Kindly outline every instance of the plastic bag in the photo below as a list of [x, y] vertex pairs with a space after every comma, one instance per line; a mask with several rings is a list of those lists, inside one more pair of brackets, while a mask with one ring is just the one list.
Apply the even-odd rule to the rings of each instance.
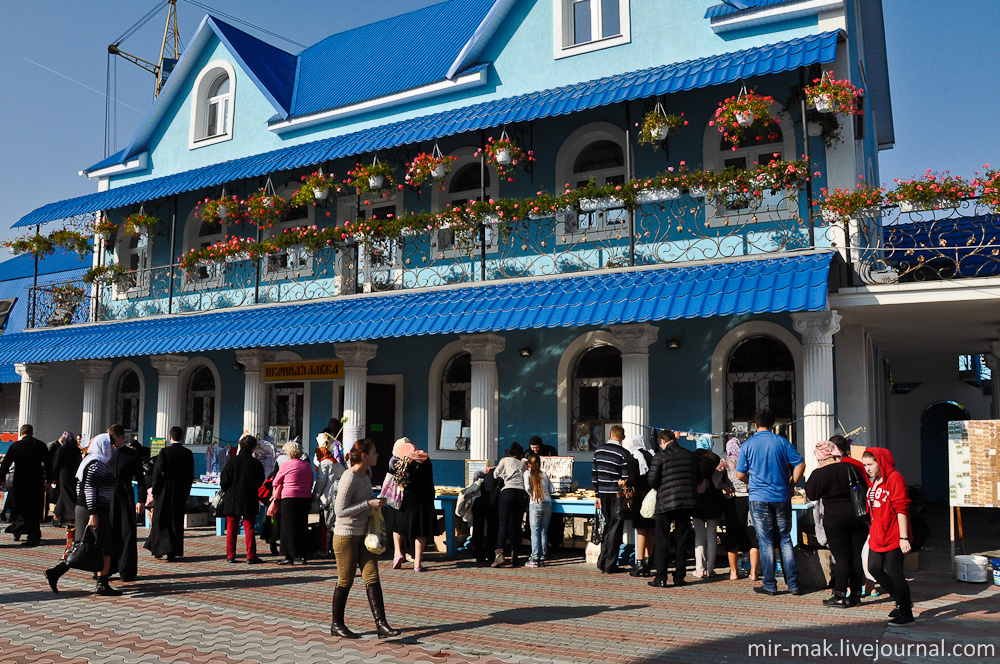
[[654, 517], [655, 513], [656, 495], [657, 493], [655, 489], [651, 489], [644, 497], [640, 508], [640, 515], [644, 518], [650, 519]]
[[378, 497], [385, 499], [388, 506], [396, 509], [400, 509], [403, 496], [403, 490], [391, 472], [386, 474]]
[[374, 508], [369, 516], [364, 543], [367, 550], [376, 555], [382, 554], [385, 550], [386, 530], [381, 508]]
[[605, 525], [605, 519], [602, 511], [598, 510], [595, 515], [595, 516], [590, 519], [591, 527], [591, 535], [590, 539], [591, 543], [598, 545], [602, 544]]

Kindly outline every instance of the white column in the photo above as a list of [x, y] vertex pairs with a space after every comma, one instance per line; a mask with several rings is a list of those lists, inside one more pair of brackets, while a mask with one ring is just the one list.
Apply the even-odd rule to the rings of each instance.
[[273, 352], [260, 349], [241, 349], [236, 351], [237, 361], [244, 366], [245, 386], [244, 395], [243, 432], [258, 437], [265, 433], [265, 414], [268, 408], [267, 399], [267, 389], [262, 376], [262, 363], [273, 361], [275, 356]]
[[802, 448], [808, 474], [817, 466], [814, 449], [816, 443], [830, 438], [834, 432], [834, 397], [833, 335], [839, 331], [841, 316], [834, 311], [792, 313], [793, 327], [801, 335], [803, 342], [803, 391], [804, 439]]
[[654, 325], [643, 323], [616, 325], [611, 326], [611, 332], [617, 346], [622, 352], [622, 419], [627, 441], [634, 436], [642, 436], [649, 445], [653, 444], [648, 439], [649, 411], [649, 346], [657, 340], [658, 330]]
[[986, 362], [991, 371], [991, 419], [1000, 419], [1000, 341], [995, 341], [990, 343], [990, 352], [985, 355]]
[[347, 418], [344, 428], [343, 442], [346, 451], [358, 440], [364, 437], [366, 421], [367, 366], [369, 361], [375, 357], [378, 345], [362, 342], [334, 343], [336, 356], [344, 361], [344, 390], [343, 413]]
[[159, 438], [167, 438], [170, 426], [182, 426], [179, 405], [179, 373], [187, 363], [188, 357], [176, 355], [155, 355], [150, 357], [151, 362], [159, 377], [157, 395], [157, 410], [155, 432], [155, 436]]
[[80, 431], [83, 435], [84, 440], [88, 440], [107, 428], [102, 421], [103, 415], [103, 398], [105, 390], [105, 378], [112, 366], [112, 362], [108, 360], [84, 360], [77, 363], [78, 368], [84, 376], [83, 411]]
[[462, 346], [471, 356], [470, 458], [496, 460], [498, 455], [499, 439], [498, 411], [499, 407], [499, 385], [496, 361], [496, 355], [506, 347], [504, 337], [490, 333], [462, 335]]
[[19, 425], [30, 424], [37, 429], [38, 424], [37, 419], [39, 415], [39, 401], [40, 381], [47, 371], [47, 367], [43, 364], [23, 364], [19, 363], [14, 365], [16, 371], [21, 377], [19, 411], [18, 419]]

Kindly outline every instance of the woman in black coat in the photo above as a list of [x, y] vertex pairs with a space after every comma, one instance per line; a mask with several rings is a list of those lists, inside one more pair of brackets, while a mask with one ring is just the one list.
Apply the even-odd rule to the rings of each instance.
[[640, 510], [643, 499], [651, 489], [647, 477], [648, 470], [653, 458], [652, 452], [646, 448], [644, 437], [635, 435], [624, 445], [631, 455], [627, 458], [629, 477], [628, 483], [635, 491], [632, 511], [629, 517], [636, 531], [635, 564], [629, 574], [634, 577], [643, 576], [650, 576], [655, 547], [655, 519], [641, 516]]
[[82, 460], [83, 456], [72, 433], [67, 431], [62, 434], [59, 445], [53, 457], [52, 478], [57, 492], [54, 515], [59, 520], [65, 525], [67, 538], [63, 558], [64, 560], [75, 539], [75, 511], [77, 500], [77, 482], [75, 474]]
[[263, 465], [252, 455], [258, 441], [252, 435], [244, 435], [239, 442], [239, 450], [236, 456], [226, 464], [220, 478], [220, 487], [223, 492], [222, 511], [227, 521], [227, 558], [230, 563], [236, 563], [236, 546], [239, 527], [242, 521], [246, 546], [247, 564], [256, 564], [262, 562], [257, 556], [254, 529], [260, 506], [258, 490], [265, 480]]
[[[434, 509], [435, 489], [432, 464], [426, 452], [419, 450], [405, 437], [396, 441], [393, 452], [397, 464], [402, 463], [404, 459], [410, 459], [405, 474], [407, 481], [403, 494], [401, 506], [397, 511], [392, 527], [394, 543], [397, 550], [394, 559], [394, 569], [402, 564], [402, 552], [413, 542], [414, 571], [423, 572], [422, 557], [428, 538], [433, 538], [436, 534], [436, 513]], [[390, 468], [397, 468], [390, 459]]]

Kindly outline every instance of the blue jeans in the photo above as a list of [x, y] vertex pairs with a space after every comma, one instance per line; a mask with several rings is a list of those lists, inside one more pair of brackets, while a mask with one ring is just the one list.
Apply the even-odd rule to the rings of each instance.
[[531, 559], [537, 562], [544, 560], [547, 553], [547, 530], [552, 513], [552, 501], [545, 501], [541, 503], [530, 502], [528, 512], [531, 537]]
[[750, 501], [750, 511], [759, 543], [761, 565], [763, 572], [763, 587], [768, 591], [777, 591], [775, 568], [774, 551], [776, 545], [780, 547], [780, 554], [786, 586], [793, 591], [798, 589], [798, 575], [790, 533], [792, 512], [790, 502], [770, 502]]

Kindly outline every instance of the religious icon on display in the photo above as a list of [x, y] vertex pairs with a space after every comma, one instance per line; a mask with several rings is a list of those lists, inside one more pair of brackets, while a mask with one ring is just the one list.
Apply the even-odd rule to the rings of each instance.
[[276, 447], [280, 448], [289, 441], [290, 430], [290, 426], [271, 427], [276, 430], [274, 437]]
[[186, 431], [185, 440], [185, 445], [201, 445], [203, 438], [203, 428], [200, 426], [189, 426]]
[[579, 421], [575, 423], [573, 439], [574, 441], [574, 449], [578, 451], [587, 451], [591, 448], [589, 447], [590, 439], [590, 423], [586, 421]]

